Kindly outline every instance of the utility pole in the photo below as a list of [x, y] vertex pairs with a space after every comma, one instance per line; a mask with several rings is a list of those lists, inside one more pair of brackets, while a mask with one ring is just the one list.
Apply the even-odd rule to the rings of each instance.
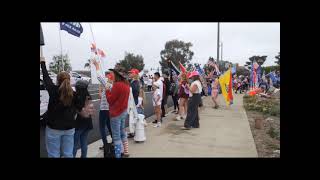
[[219, 53], [220, 49], [219, 51], [220, 39], [220, 24], [218, 21], [217, 35], [217, 63], [219, 63]]
[[221, 42], [221, 60], [223, 60], [223, 42]]

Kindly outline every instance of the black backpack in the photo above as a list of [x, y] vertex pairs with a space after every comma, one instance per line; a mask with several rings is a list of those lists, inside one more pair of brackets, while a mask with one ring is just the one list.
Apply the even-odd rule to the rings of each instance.
[[115, 158], [115, 152], [114, 145], [115, 144], [106, 142], [104, 146], [104, 158]]

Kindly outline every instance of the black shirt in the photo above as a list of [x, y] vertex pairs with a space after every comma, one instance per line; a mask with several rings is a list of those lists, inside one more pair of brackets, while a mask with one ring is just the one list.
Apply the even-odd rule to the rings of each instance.
[[[59, 99], [60, 96], [59, 91], [59, 87], [52, 82], [51, 78], [50, 78], [44, 62], [41, 62], [41, 67], [43, 75], [44, 84], [47, 91], [48, 91], [49, 97], [49, 101], [47, 115], [47, 124], [50, 128], [60, 130], [66, 130], [71, 129], [75, 127], [75, 117], [76, 113], [75, 102], [75, 98], [73, 100], [71, 105], [69, 106], [64, 106], [60, 100]], [[75, 92], [73, 97], [75, 97]]]

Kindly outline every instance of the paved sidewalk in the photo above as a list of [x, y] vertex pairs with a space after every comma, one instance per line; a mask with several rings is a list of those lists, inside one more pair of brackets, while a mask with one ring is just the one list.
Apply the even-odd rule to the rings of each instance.
[[[142, 143], [135, 143], [132, 138], [129, 141], [129, 149], [130, 157], [258, 157], [253, 137], [249, 125], [248, 119], [242, 105], [242, 99], [243, 95], [235, 94], [234, 97], [234, 104], [227, 108], [223, 99], [222, 95], [219, 95], [219, 101], [221, 105], [219, 109], [213, 109], [211, 97], [207, 97], [203, 98], [204, 108], [199, 111], [200, 115], [200, 128], [188, 130], [182, 130], [179, 128], [183, 126], [184, 121], [173, 121], [176, 115], [171, 113], [163, 119], [164, 122], [161, 128], [154, 128], [152, 123], [145, 128], [147, 140]], [[99, 148], [102, 144], [101, 140], [89, 145], [88, 150], [88, 157], [103, 157], [103, 152]], [[154, 120], [154, 116], [152, 116], [146, 120], [150, 122]], [[76, 156], [80, 156], [79, 150]]]

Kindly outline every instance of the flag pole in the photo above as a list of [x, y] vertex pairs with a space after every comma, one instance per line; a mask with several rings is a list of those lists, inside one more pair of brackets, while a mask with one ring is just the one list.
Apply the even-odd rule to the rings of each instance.
[[40, 48], [40, 57], [43, 57], [43, 50], [41, 45]]
[[[61, 57], [62, 69], [64, 72], [64, 65], [63, 60], [63, 56], [62, 51], [63, 53], [62, 48], [62, 43], [61, 34], [61, 30], [59, 27], [59, 33], [60, 43], [61, 53]], [[60, 24], [59, 23], [59, 25], [60, 25]], [[60, 71], [59, 70], [59, 72], [60, 72]]]
[[[96, 44], [93, 32], [92, 27], [90, 22], [89, 25], [92, 36], [94, 44], [97, 46], [97, 44]], [[104, 73], [105, 73], [104, 70], [104, 63], [102, 59], [101, 60], [98, 54], [98, 59], [101, 63], [102, 61], [101, 66], [102, 66], [101, 69], [103, 72]]]

